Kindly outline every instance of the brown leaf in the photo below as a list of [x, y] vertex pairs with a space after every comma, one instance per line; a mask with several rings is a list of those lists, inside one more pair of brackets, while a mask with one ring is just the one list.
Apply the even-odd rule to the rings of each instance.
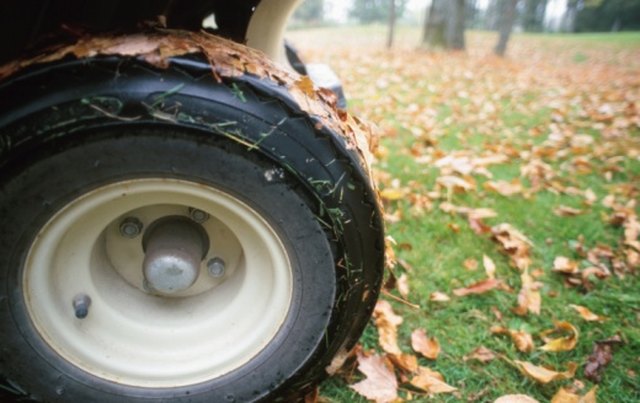
[[498, 326], [493, 326], [490, 330], [492, 334], [502, 334], [509, 335], [512, 339], [518, 350], [522, 352], [531, 352], [534, 348], [534, 344], [532, 336], [524, 330], [520, 330], [508, 329], [504, 327]]
[[418, 369], [418, 360], [416, 356], [411, 354], [402, 354], [400, 355], [389, 355], [388, 357], [395, 367], [400, 369], [405, 372], [415, 373]]
[[374, 401], [378, 403], [385, 403], [392, 402], [398, 398], [397, 390], [398, 384], [392, 367], [388, 361], [383, 357], [376, 355], [367, 356], [358, 353], [358, 370], [366, 376], [367, 378], [349, 387], [366, 398]]
[[451, 386], [444, 382], [444, 379], [441, 374], [426, 367], [419, 367], [417, 375], [413, 378], [412, 378], [410, 383], [415, 387], [431, 394], [446, 393], [454, 392], [458, 389]]
[[477, 270], [478, 265], [478, 261], [477, 260], [472, 258], [469, 258], [464, 260], [463, 265], [465, 268], [466, 269], [470, 271], [474, 271]]
[[500, 397], [493, 402], [495, 403], [539, 403], [537, 400], [529, 396], [521, 394], [514, 394], [512, 395], [507, 395]]
[[528, 268], [531, 262], [530, 254], [530, 250], [532, 243], [527, 237], [507, 223], [503, 223], [492, 227], [492, 239], [501, 245], [502, 251], [510, 257], [514, 266], [522, 271]]
[[424, 329], [417, 329], [412, 332], [411, 339], [411, 343], [413, 350], [421, 354], [426, 358], [433, 360], [437, 358], [441, 350], [440, 345], [436, 338], [428, 338]]
[[397, 289], [400, 294], [403, 298], [408, 299], [408, 295], [410, 290], [409, 288], [408, 277], [404, 272], [397, 280]]
[[374, 309], [373, 315], [379, 335], [379, 343], [383, 350], [391, 354], [398, 355], [402, 353], [397, 342], [397, 328], [403, 321], [402, 317], [395, 314], [389, 302], [382, 300], [378, 300]]
[[464, 360], [475, 360], [484, 363], [491, 361], [496, 358], [495, 353], [489, 349], [483, 346], [480, 346], [470, 353], [468, 356], [464, 357]]
[[587, 321], [599, 321], [597, 322], [605, 321], [607, 318], [603, 316], [598, 315], [594, 313], [587, 308], [583, 306], [571, 304], [569, 306], [578, 312], [583, 319]]
[[623, 342], [618, 335], [613, 338], [596, 342], [591, 354], [587, 359], [587, 363], [585, 364], [584, 373], [585, 377], [595, 383], [599, 383], [602, 378], [602, 374], [613, 358], [612, 351], [612, 347], [617, 344], [621, 344]]
[[304, 396], [304, 403], [316, 403], [318, 402], [319, 394], [319, 388], [316, 386], [309, 392]]
[[503, 196], [512, 196], [516, 194], [522, 193], [523, 189], [521, 183], [517, 180], [510, 182], [505, 181], [501, 180], [502, 181], [491, 181], [485, 182], [484, 187], [485, 189], [496, 192]]
[[475, 283], [467, 287], [455, 289], [453, 291], [454, 295], [461, 297], [472, 294], [482, 294], [492, 290], [502, 285], [502, 281], [498, 279], [487, 279]]
[[567, 274], [573, 274], [578, 273], [579, 269], [578, 267], [578, 263], [566, 257], [562, 256], [559, 256], [554, 259], [553, 271], [559, 272]]
[[[540, 347], [540, 350], [553, 352], [570, 351], [574, 349], [578, 341], [579, 336], [579, 332], [573, 325], [568, 322], [555, 322], [555, 328], [541, 332], [541, 337], [546, 343], [544, 346]], [[553, 339], [548, 339], [547, 336], [556, 333], [567, 333], [569, 335]]]
[[518, 306], [512, 309], [518, 315], [523, 316], [528, 313], [532, 313], [536, 315], [540, 315], [541, 303], [541, 296], [539, 290], [542, 286], [542, 283], [534, 281], [528, 273], [527, 269], [521, 274], [522, 286], [517, 298]]
[[531, 363], [517, 360], [513, 360], [516, 366], [523, 374], [531, 379], [540, 383], [545, 384], [553, 381], [570, 379], [574, 376], [578, 365], [572, 362], [568, 363], [568, 369], [564, 372], [558, 372], [539, 366], [537, 366]]
[[562, 205], [560, 205], [554, 209], [554, 214], [561, 217], [576, 216], [584, 213], [584, 211], [579, 209], [574, 208]]

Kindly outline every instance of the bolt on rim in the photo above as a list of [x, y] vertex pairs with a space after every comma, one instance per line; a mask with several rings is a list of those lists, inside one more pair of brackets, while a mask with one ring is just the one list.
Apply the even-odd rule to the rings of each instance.
[[[73, 201], [59, 211], [40, 231], [29, 251], [23, 274], [23, 285], [27, 309], [37, 331], [53, 350], [74, 365], [96, 376], [123, 384], [144, 387], [176, 387], [200, 383], [223, 375], [250, 361], [274, 338], [286, 318], [293, 293], [292, 267], [285, 248], [275, 229], [250, 206], [228, 193], [188, 181], [161, 179], [141, 179], [121, 182], [99, 188]], [[198, 258], [196, 278], [193, 284], [174, 293], [158, 292], [145, 276], [143, 239], [153, 222], [160, 218], [177, 216], [190, 219], [206, 233], [208, 244], [198, 250], [207, 252]], [[194, 219], [192, 209], [205, 213], [207, 218], [200, 214]]]

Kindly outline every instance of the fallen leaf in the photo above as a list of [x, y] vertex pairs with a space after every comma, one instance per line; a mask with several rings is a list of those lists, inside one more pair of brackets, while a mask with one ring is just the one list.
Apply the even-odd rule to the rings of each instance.
[[599, 383], [602, 378], [602, 374], [613, 358], [612, 351], [612, 347], [617, 344], [622, 344], [622, 339], [618, 336], [613, 336], [615, 337], [605, 340], [595, 342], [593, 350], [591, 354], [587, 359], [584, 370], [584, 374], [586, 378], [595, 383]]
[[491, 258], [486, 255], [483, 255], [483, 265], [485, 269], [486, 275], [487, 273], [488, 278], [493, 279], [495, 278], [495, 274], [496, 268], [495, 264]]
[[482, 294], [492, 290], [502, 285], [502, 281], [498, 279], [487, 279], [475, 283], [467, 287], [455, 289], [453, 291], [454, 295], [461, 297], [472, 294]]
[[521, 275], [522, 286], [517, 298], [518, 306], [512, 309], [518, 315], [523, 316], [528, 313], [532, 313], [536, 315], [540, 315], [541, 305], [541, 296], [539, 291], [542, 286], [541, 282], [534, 281], [528, 273], [527, 268]]
[[415, 387], [431, 394], [446, 393], [456, 392], [457, 388], [451, 386], [444, 382], [444, 378], [441, 374], [426, 367], [419, 367], [417, 375], [411, 379], [411, 384]]
[[364, 354], [359, 353], [357, 358], [358, 362], [358, 370], [366, 376], [367, 378], [349, 387], [366, 398], [374, 401], [378, 403], [385, 403], [392, 402], [398, 398], [397, 390], [398, 384], [392, 366], [385, 358], [378, 355], [365, 356]]
[[402, 317], [395, 314], [389, 302], [382, 300], [378, 300], [374, 309], [373, 316], [379, 335], [379, 343], [383, 350], [391, 354], [398, 355], [402, 353], [397, 342], [397, 328], [403, 321]]
[[387, 188], [385, 188], [379, 192], [381, 198], [388, 201], [395, 201], [400, 200], [406, 197], [407, 193], [405, 189]]
[[421, 354], [426, 358], [433, 360], [437, 358], [441, 350], [440, 345], [436, 338], [427, 337], [426, 333], [424, 329], [417, 329], [412, 332], [411, 339], [411, 343], [413, 350]]
[[446, 294], [442, 292], [433, 292], [432, 294], [431, 292], [429, 299], [434, 302], [446, 302], [450, 301], [450, 297]]
[[448, 175], [446, 176], [441, 176], [436, 179], [436, 183], [450, 190], [458, 190], [467, 191], [475, 189], [475, 185], [466, 180], [456, 176]]
[[309, 392], [304, 396], [304, 403], [316, 403], [318, 402], [319, 394], [319, 388], [316, 386]]
[[466, 269], [470, 271], [474, 271], [477, 270], [478, 265], [478, 261], [476, 259], [470, 258], [464, 260], [463, 265], [465, 268]]
[[501, 180], [502, 181], [489, 181], [484, 183], [484, 188], [488, 190], [496, 192], [503, 196], [512, 196], [516, 194], [522, 193], [523, 189], [521, 183], [517, 180], [510, 182], [505, 181]]
[[605, 321], [607, 318], [603, 316], [598, 315], [594, 313], [587, 308], [583, 306], [571, 304], [569, 306], [578, 312], [583, 319], [587, 321], [599, 321], [597, 322]]
[[529, 396], [521, 394], [514, 394], [512, 395], [507, 395], [500, 397], [493, 402], [495, 403], [540, 403], [535, 399]]
[[578, 263], [566, 257], [562, 256], [559, 256], [554, 259], [553, 271], [559, 272], [567, 274], [573, 274], [578, 273], [579, 269], [578, 267]]
[[554, 209], [554, 214], [558, 216], [565, 217], [572, 216], [576, 216], [584, 213], [584, 211], [579, 209], [574, 208], [562, 205], [561, 205]]
[[583, 396], [579, 395], [573, 391], [562, 386], [551, 399], [551, 403], [596, 403], [596, 394], [597, 386], [594, 386], [588, 393]]
[[389, 360], [393, 363], [395, 367], [407, 372], [411, 373], [415, 373], [418, 369], [418, 360], [416, 356], [411, 354], [403, 354], [397, 355], [388, 355]]
[[517, 360], [513, 360], [516, 366], [523, 374], [531, 379], [540, 383], [545, 384], [553, 381], [570, 379], [574, 376], [578, 365], [569, 361], [567, 371], [561, 372], [554, 371], [541, 366], [537, 366], [531, 363]]
[[531, 241], [519, 231], [507, 223], [502, 223], [491, 228], [492, 235], [492, 239], [500, 244], [502, 248], [502, 251], [510, 257], [514, 266], [522, 271], [528, 268], [531, 262], [530, 253], [530, 249], [532, 245]]
[[410, 290], [409, 288], [408, 277], [404, 272], [397, 280], [397, 289], [400, 294], [403, 298], [408, 299], [408, 295]]
[[[578, 341], [579, 336], [579, 332], [573, 325], [568, 322], [554, 322], [555, 328], [541, 332], [541, 337], [546, 343], [544, 346], [540, 347], [540, 350], [551, 352], [570, 351], [574, 349]], [[556, 333], [567, 333], [569, 335], [553, 339], [548, 339], [547, 336]]]
[[491, 361], [496, 358], [495, 353], [489, 349], [483, 346], [480, 346], [473, 351], [467, 356], [464, 357], [464, 360], [475, 360], [484, 363]]
[[534, 344], [532, 336], [527, 332], [523, 330], [519, 330], [509, 329], [504, 327], [498, 326], [493, 326], [490, 330], [492, 334], [503, 334], [507, 335], [511, 337], [517, 349], [522, 352], [530, 352], [534, 350]]

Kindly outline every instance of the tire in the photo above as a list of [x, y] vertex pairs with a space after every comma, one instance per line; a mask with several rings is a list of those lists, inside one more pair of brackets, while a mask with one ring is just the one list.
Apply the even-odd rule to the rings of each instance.
[[[107, 57], [79, 60], [65, 60], [30, 68], [0, 84], [0, 219], [0, 372], [11, 383], [38, 401], [156, 402], [169, 400], [178, 402], [245, 401], [288, 399], [324, 378], [333, 358], [354, 347], [372, 311], [382, 278], [383, 238], [381, 221], [370, 180], [339, 133], [334, 133], [300, 110], [280, 86], [246, 75], [219, 81], [211, 77], [209, 64], [194, 58], [173, 58], [167, 69], [158, 69], [132, 58]], [[148, 256], [150, 232], [162, 217], [176, 217], [207, 233], [197, 279], [191, 287], [161, 291], [142, 274], [139, 263]], [[224, 274], [209, 275], [205, 272], [215, 257], [222, 257]], [[133, 235], [122, 228], [129, 219], [138, 219]]]

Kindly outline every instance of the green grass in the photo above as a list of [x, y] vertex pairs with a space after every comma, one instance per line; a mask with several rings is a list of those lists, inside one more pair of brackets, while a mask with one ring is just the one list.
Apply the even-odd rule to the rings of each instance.
[[[615, 349], [612, 363], [606, 368], [597, 393], [599, 402], [640, 402], [640, 282], [636, 271], [595, 281], [591, 290], [567, 286], [562, 275], [551, 271], [555, 257], [564, 256], [577, 260], [583, 268], [589, 265], [574, 248], [581, 238], [587, 250], [604, 244], [619, 254], [623, 252], [623, 230], [608, 223], [612, 211], [601, 204], [603, 198], [612, 193], [623, 203], [640, 198], [640, 129], [632, 125], [614, 136], [608, 132], [613, 120], [600, 124], [583, 111], [605, 104], [622, 105], [640, 92], [640, 33], [600, 34], [516, 34], [510, 46], [510, 59], [503, 61], [486, 60], [495, 34], [475, 31], [468, 36], [469, 49], [467, 55], [417, 52], [414, 47], [420, 31], [414, 28], [401, 28], [396, 50], [387, 53], [377, 44], [384, 31], [374, 27], [349, 27], [293, 32], [294, 39], [314, 38], [302, 50], [319, 58], [336, 61], [338, 72], [346, 81], [352, 110], [381, 124], [384, 134], [380, 142], [389, 154], [378, 162], [377, 168], [414, 194], [428, 194], [435, 189], [440, 171], [431, 164], [417, 161], [417, 157], [444, 155], [464, 150], [478, 156], [498, 145], [516, 150], [506, 163], [490, 166], [491, 180], [509, 180], [520, 178], [520, 169], [535, 150], [544, 145], [554, 124], [571, 135], [588, 134], [595, 139], [585, 152], [558, 145], [557, 155], [540, 157], [554, 170], [556, 185], [594, 191], [599, 200], [592, 206], [585, 206], [581, 197], [554, 191], [548, 187], [530, 195], [503, 196], [483, 189], [487, 178], [473, 174], [477, 189], [464, 193], [451, 193], [449, 202], [462, 206], [492, 208], [499, 216], [485, 221], [489, 225], [507, 222], [524, 233], [533, 242], [531, 270], [540, 272], [542, 304], [541, 314], [521, 317], [512, 312], [521, 282], [520, 276], [489, 236], [474, 234], [464, 217], [444, 213], [437, 206], [446, 199], [446, 192], [433, 201], [432, 209], [418, 215], [408, 198], [386, 204], [387, 213], [400, 213], [401, 221], [387, 223], [387, 233], [397, 241], [396, 254], [414, 269], [408, 272], [411, 290], [408, 300], [421, 306], [418, 310], [390, 300], [395, 311], [405, 319], [399, 330], [399, 345], [404, 352], [411, 353], [410, 332], [421, 327], [439, 340], [443, 351], [436, 361], [420, 360], [420, 364], [441, 372], [449, 384], [460, 389], [457, 393], [429, 397], [413, 394], [413, 400], [430, 402], [491, 401], [505, 394], [522, 393], [548, 402], [560, 386], [572, 385], [576, 380], [585, 385], [579, 393], [584, 394], [595, 385], [585, 378], [582, 368], [596, 341], [619, 335], [625, 343]], [[544, 344], [538, 333], [553, 327], [555, 321], [569, 321], [581, 332], [576, 348], [568, 352], [518, 352], [509, 337], [492, 335], [489, 330], [494, 323], [532, 333], [537, 348]], [[541, 385], [523, 377], [509, 361], [517, 359], [564, 370], [571, 361], [581, 366], [574, 379]], [[497, 265], [497, 276], [513, 288], [514, 292], [497, 291], [463, 297], [453, 297], [452, 290], [486, 278], [481, 259], [486, 253]], [[348, 385], [362, 379], [357, 373], [353, 379], [332, 378], [321, 386], [322, 400], [334, 402], [365, 402]], [[408, 113], [411, 104], [434, 111], [431, 147], [412, 133], [411, 127], [419, 127], [426, 112]], [[463, 358], [481, 345], [499, 354], [499, 358], [483, 365]], [[377, 342], [377, 330], [373, 324], [367, 328], [361, 340], [362, 348], [382, 353]], [[581, 305], [609, 319], [603, 322], [586, 322], [569, 305]], [[585, 210], [576, 217], [558, 217], [553, 212], [560, 204]], [[593, 170], [581, 173], [571, 170], [575, 158], [586, 156]], [[429, 295], [438, 290], [452, 296], [446, 303], [429, 302]], [[476, 118], [490, 99], [497, 108], [493, 117]], [[349, 38], [321, 51], [314, 50], [315, 44], [334, 38]], [[480, 262], [477, 271], [468, 271], [462, 262], [471, 258]], [[618, 158], [611, 178], [605, 176], [605, 168], [612, 164], [611, 158]], [[381, 77], [390, 83], [388, 87], [372, 88]], [[407, 386], [403, 384], [399, 395], [407, 397]], [[592, 72], [598, 72], [597, 80], [585, 77]], [[532, 184], [525, 178], [520, 179], [526, 189]], [[495, 310], [503, 314], [501, 323], [496, 319]], [[459, 96], [461, 88], [468, 92], [468, 97]], [[562, 111], [562, 120], [558, 124], [557, 110]], [[392, 186], [388, 179], [381, 187]]]

